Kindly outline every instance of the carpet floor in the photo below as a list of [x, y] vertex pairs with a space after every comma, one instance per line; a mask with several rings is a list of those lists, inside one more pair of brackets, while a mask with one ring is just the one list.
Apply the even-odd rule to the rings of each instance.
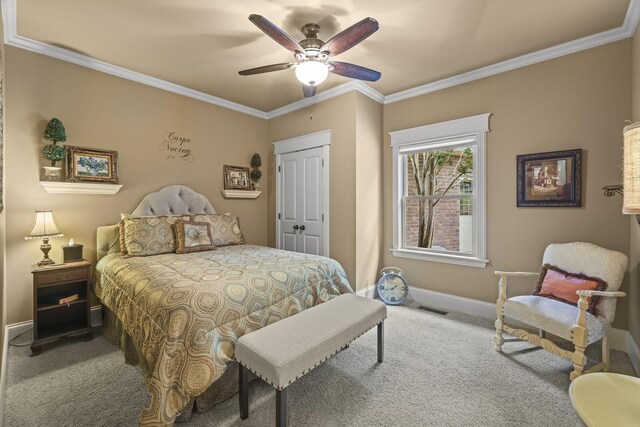
[[[568, 398], [570, 362], [522, 342], [507, 342], [502, 355], [493, 350], [493, 327], [491, 321], [455, 313], [445, 316], [405, 307], [389, 307], [389, 317], [385, 325], [385, 363], [376, 364], [376, 335], [374, 329], [357, 340], [349, 347], [293, 384], [289, 389], [289, 425], [297, 426], [582, 426]], [[101, 335], [90, 342], [70, 341], [53, 346], [37, 357], [30, 358], [28, 348], [9, 348], [4, 426], [135, 426], [140, 412], [146, 401], [146, 392], [141, 377], [134, 367], [126, 365], [119, 350]], [[195, 414], [184, 426], [271, 426], [275, 421], [275, 393], [271, 387], [260, 381], [253, 381], [250, 387], [250, 418], [244, 421], [239, 420], [237, 395], [203, 414]], [[635, 375], [626, 353], [612, 351], [612, 372]], [[599, 347], [589, 350], [590, 359], [599, 357]]]

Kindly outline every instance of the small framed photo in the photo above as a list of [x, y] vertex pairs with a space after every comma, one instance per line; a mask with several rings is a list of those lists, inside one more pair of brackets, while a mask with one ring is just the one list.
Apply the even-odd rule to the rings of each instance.
[[118, 155], [117, 151], [106, 150], [74, 146], [67, 146], [67, 173], [68, 181], [75, 182], [100, 182], [118, 184]]
[[224, 190], [251, 190], [250, 171], [248, 167], [240, 167], [234, 166], [224, 165]]
[[581, 207], [581, 165], [582, 149], [577, 149], [522, 155], [517, 155], [517, 207]]

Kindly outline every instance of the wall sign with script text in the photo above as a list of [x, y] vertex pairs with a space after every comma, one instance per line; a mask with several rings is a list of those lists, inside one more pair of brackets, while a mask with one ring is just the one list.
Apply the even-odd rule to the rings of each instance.
[[175, 132], [170, 132], [165, 135], [163, 140], [159, 147], [160, 150], [166, 152], [166, 159], [180, 159], [190, 163], [194, 161], [194, 157], [192, 147], [192, 140], [189, 138], [182, 135], [179, 135]]

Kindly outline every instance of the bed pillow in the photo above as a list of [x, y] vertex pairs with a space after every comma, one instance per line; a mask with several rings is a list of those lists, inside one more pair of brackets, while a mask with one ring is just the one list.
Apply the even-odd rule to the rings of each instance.
[[180, 219], [189, 220], [189, 215], [183, 216], [163, 216], [141, 217], [133, 217], [122, 220], [123, 224], [125, 249], [128, 255], [133, 256], [144, 256], [162, 254], [175, 252], [176, 248], [174, 231], [172, 227], [175, 222]]
[[176, 240], [176, 253], [181, 254], [195, 252], [215, 250], [216, 246], [214, 245], [211, 230], [211, 225], [207, 222], [197, 222], [182, 220], [177, 220], [174, 224]]
[[237, 217], [231, 215], [211, 214], [205, 215], [191, 215], [191, 220], [195, 222], [205, 222], [210, 223], [214, 246], [221, 246], [243, 244], [245, 241], [240, 229]]
[[122, 255], [127, 255], [128, 253], [126, 247], [125, 241], [125, 237], [124, 220], [121, 220], [119, 224], [119, 237], [120, 251]]
[[[533, 294], [539, 296], [550, 298], [576, 306], [579, 298], [575, 291], [582, 290], [591, 290], [602, 291], [606, 290], [608, 285], [602, 279], [591, 277], [578, 273], [570, 273], [550, 264], [545, 264], [542, 269], [536, 289]], [[600, 301], [600, 297], [596, 296], [588, 299], [589, 306], [587, 311], [594, 315], [598, 316], [598, 305]]]
[[159, 216], [166, 216], [170, 217], [174, 216], [178, 218], [188, 217], [188, 215], [136, 215], [124, 213], [120, 213], [121, 220], [119, 226], [119, 235], [120, 251], [123, 256], [128, 254], [126, 247], [125, 241], [124, 226], [124, 220], [132, 218], [147, 218]]

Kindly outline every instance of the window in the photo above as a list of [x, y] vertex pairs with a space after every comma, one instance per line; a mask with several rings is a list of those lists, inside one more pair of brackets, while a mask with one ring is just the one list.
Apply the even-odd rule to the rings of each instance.
[[484, 150], [489, 114], [485, 114], [391, 133], [393, 153], [393, 203], [393, 255], [398, 256], [482, 267], [486, 266], [484, 170]]
[[[472, 206], [471, 199], [469, 198], [462, 197], [459, 204], [460, 208], [459, 213], [460, 216], [467, 216], [472, 215]], [[467, 176], [460, 182], [459, 193], [462, 195], [472, 195], [472, 186], [470, 178]]]

